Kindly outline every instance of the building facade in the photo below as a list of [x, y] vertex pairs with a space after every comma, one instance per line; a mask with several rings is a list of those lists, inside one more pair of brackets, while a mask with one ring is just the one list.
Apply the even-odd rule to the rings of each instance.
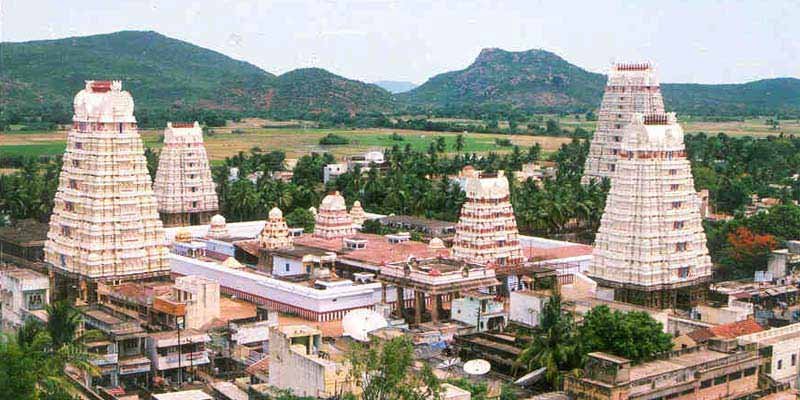
[[605, 178], [611, 178], [616, 168], [615, 164], [619, 156], [625, 126], [629, 123], [634, 113], [665, 113], [664, 104], [654, 66], [647, 63], [637, 64], [614, 64], [609, 74], [604, 94], [598, 115], [597, 127], [591, 143], [584, 170], [583, 182], [587, 183]]
[[[45, 250], [45, 260], [58, 278], [54, 297], [61, 298], [76, 294], [83, 300], [91, 301], [95, 296], [96, 282], [102, 280], [133, 280], [163, 276], [169, 273], [163, 226], [159, 216], [141, 140], [134, 115], [134, 103], [130, 93], [122, 90], [120, 81], [86, 81], [86, 87], [75, 96], [73, 124], [68, 137]], [[69, 293], [71, 285], [77, 287], [78, 293]]]
[[49, 302], [49, 281], [48, 277], [39, 273], [25, 269], [12, 268], [0, 271], [0, 316], [3, 328], [14, 329], [21, 327], [29, 316], [30, 311], [43, 310]]
[[616, 300], [660, 308], [671, 308], [677, 305], [694, 305], [703, 294], [697, 287], [711, 277], [711, 264], [700, 214], [700, 201], [695, 191], [690, 164], [686, 157], [682, 130], [674, 115], [675, 114], [636, 114], [626, 128], [605, 208], [593, 250], [593, 259], [587, 274], [602, 286], [614, 288]]
[[158, 210], [165, 226], [178, 226], [207, 224], [212, 216], [219, 210], [218, 201], [206, 151], [203, 142], [203, 132], [198, 122], [188, 123], [169, 122], [164, 132], [164, 145], [159, 156], [159, 164], [153, 186], [158, 205]]

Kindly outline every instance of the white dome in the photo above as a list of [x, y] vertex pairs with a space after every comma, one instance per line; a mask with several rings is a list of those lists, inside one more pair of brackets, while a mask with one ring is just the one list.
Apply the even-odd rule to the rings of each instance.
[[282, 212], [278, 207], [273, 207], [269, 212], [269, 218], [272, 219], [278, 219], [283, 217], [283, 213]]
[[217, 214], [212, 217], [210, 223], [212, 226], [216, 226], [225, 225], [226, 223], [226, 219], [221, 215]]
[[376, 312], [368, 309], [357, 309], [347, 313], [342, 320], [343, 334], [351, 337], [356, 340], [365, 342], [369, 340], [368, 333], [388, 326], [387, 320], [382, 316]]
[[444, 249], [446, 248], [441, 238], [435, 237], [436, 238], [432, 238], [429, 242], [429, 248], [432, 249]]
[[345, 200], [338, 191], [333, 193], [326, 196], [322, 200], [319, 210], [346, 210]]
[[353, 204], [353, 208], [361, 208], [362, 206], [359, 200], [355, 200]]

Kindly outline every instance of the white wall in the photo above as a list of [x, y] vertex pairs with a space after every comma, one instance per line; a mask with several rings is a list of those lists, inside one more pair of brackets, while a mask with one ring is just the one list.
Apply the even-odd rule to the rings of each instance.
[[528, 292], [512, 292], [510, 295], [510, 313], [509, 317], [510, 321], [525, 325], [534, 327], [539, 325], [542, 311], [544, 306], [549, 298], [543, 297], [535, 296]]

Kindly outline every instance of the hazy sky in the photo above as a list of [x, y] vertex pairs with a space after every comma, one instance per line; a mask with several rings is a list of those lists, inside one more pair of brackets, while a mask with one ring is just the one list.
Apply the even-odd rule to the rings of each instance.
[[553, 51], [576, 65], [597, 72], [605, 72], [612, 61], [651, 60], [658, 65], [662, 81], [708, 83], [737, 82], [783, 76], [800, 77], [800, 0], [786, 1], [573, 1], [473, 1], [431, 2], [371, 0], [353, 1], [231, 1], [221, 0], [175, 1], [158, 0], [128, 1], [113, 0], [70, 1], [0, 0], [1, 41], [20, 41], [58, 38], [126, 30], [152, 30], [242, 59], [278, 74], [300, 67], [318, 66], [347, 77], [366, 81], [405, 80], [421, 83], [437, 73], [468, 67], [482, 47], [497, 47], [509, 50], [540, 48]]

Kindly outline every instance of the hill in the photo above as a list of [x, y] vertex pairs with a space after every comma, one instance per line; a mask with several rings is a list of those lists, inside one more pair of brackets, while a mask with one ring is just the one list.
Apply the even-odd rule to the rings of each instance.
[[253, 114], [294, 115], [334, 111], [360, 112], [388, 106], [392, 103], [391, 94], [373, 85], [346, 79], [319, 69], [291, 71], [278, 77], [249, 63], [233, 59], [223, 54], [153, 32], [123, 31], [109, 34], [15, 43], [2, 43], [3, 50], [0, 54], [0, 105], [4, 122], [13, 123], [18, 120], [35, 120], [41, 117], [59, 122], [69, 122], [72, 111], [72, 98], [88, 79], [121, 79], [125, 89], [130, 91], [135, 99], [140, 120], [157, 115], [160, 120], [196, 109]]
[[374, 82], [374, 84], [390, 92], [395, 94], [409, 91], [417, 87], [418, 85], [412, 82], [404, 81], [381, 80], [381, 81]]
[[[465, 69], [436, 75], [419, 87], [398, 96], [407, 106], [439, 110], [449, 114], [457, 114], [478, 110], [505, 109], [511, 108], [537, 112], [579, 112], [596, 109], [600, 103], [606, 79], [604, 75], [593, 73], [571, 64], [555, 54], [541, 50], [514, 52], [497, 49], [483, 49], [473, 63]], [[700, 115], [800, 115], [800, 79], [786, 78], [760, 80], [742, 84], [661, 84], [667, 109], [683, 114]]]
[[569, 63], [553, 53], [542, 50], [534, 50], [515, 52], [493, 48], [482, 50], [476, 60], [465, 69], [436, 75], [420, 86], [398, 97], [410, 105], [428, 108], [447, 108], [456, 110], [466, 108], [490, 106], [520, 108], [531, 111], [573, 111], [588, 110], [597, 106], [602, 94], [605, 79], [603, 75], [589, 72]]

